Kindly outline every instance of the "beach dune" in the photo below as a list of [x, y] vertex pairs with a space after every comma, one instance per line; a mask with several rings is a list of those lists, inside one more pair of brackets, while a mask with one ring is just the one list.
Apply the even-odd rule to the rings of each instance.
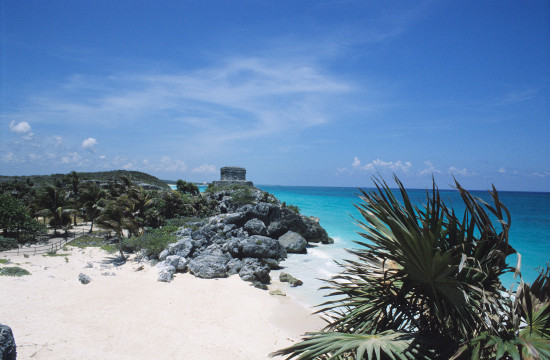
[[[130, 261], [120, 267], [109, 263], [113, 256], [97, 248], [78, 249], [69, 247], [62, 256], [8, 256], [11, 261], [33, 274], [19, 278], [0, 276], [0, 322], [13, 328], [19, 359], [263, 359], [267, 359], [270, 352], [289, 345], [298, 340], [303, 333], [320, 329], [325, 322], [287, 297], [269, 295], [267, 291], [256, 289], [236, 276], [224, 279], [198, 279], [189, 274], [177, 274], [171, 283], [157, 282], [157, 269], [148, 265], [139, 270], [140, 264]], [[81, 272], [93, 279], [88, 285], [81, 284], [77, 278]]]

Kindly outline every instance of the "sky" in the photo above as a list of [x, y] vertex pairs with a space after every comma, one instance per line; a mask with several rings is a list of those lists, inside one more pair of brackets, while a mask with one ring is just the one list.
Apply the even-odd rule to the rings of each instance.
[[234, 1], [34, 0], [0, 0], [0, 175], [26, 175], [126, 169], [146, 172], [163, 179], [197, 181], [217, 180], [222, 166], [241, 166], [247, 168], [247, 178], [257, 184], [371, 187], [373, 175], [390, 181], [394, 173], [410, 188], [430, 188], [433, 177], [441, 189], [449, 188], [455, 178], [468, 190], [486, 190], [494, 184], [498, 190], [550, 191], [550, 1], [514, 1], [357, 1], [347, 0], [331, 1]]

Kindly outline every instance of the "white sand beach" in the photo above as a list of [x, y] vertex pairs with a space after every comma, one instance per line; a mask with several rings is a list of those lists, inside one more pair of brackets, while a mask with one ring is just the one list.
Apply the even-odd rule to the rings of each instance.
[[[199, 279], [189, 274], [177, 274], [171, 283], [157, 282], [157, 269], [145, 264], [142, 270], [136, 271], [142, 265], [130, 260], [120, 267], [108, 263], [116, 257], [98, 248], [81, 249], [68, 247], [69, 251], [59, 251], [60, 256], [33, 255], [28, 257], [0, 254], [0, 258], [9, 258], [13, 264], [0, 266], [19, 266], [31, 272], [31, 276], [15, 277], [0, 276], [0, 322], [11, 327], [14, 333], [19, 359], [229, 359], [269, 359], [269, 353], [298, 341], [302, 333], [319, 330], [325, 322], [287, 297], [269, 295], [267, 291], [256, 289], [236, 276], [224, 279]], [[77, 280], [80, 272], [88, 275], [93, 280], [85, 286]], [[88, 263], [92, 263], [92, 268], [86, 268]]]

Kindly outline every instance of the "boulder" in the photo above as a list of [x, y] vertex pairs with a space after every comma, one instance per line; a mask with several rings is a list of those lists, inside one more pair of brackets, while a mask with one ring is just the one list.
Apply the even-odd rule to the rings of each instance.
[[184, 237], [179, 240], [175, 243], [171, 244], [168, 245], [168, 251], [170, 255], [177, 255], [181, 257], [189, 257], [192, 253], [194, 249], [194, 245], [192, 240], [188, 237]]
[[304, 231], [300, 234], [310, 242], [314, 243], [331, 244], [334, 242], [332, 238], [329, 237], [325, 229], [321, 227], [319, 223], [313, 219], [308, 217], [303, 216], [303, 220], [306, 227]]
[[242, 260], [242, 267], [239, 272], [239, 276], [245, 281], [253, 282], [258, 281], [261, 283], [266, 284], [270, 282], [270, 278], [269, 274], [270, 270], [269, 266], [261, 263], [258, 259], [252, 258], [246, 258]]
[[159, 257], [158, 255], [160, 261], [164, 261], [169, 254], [170, 254], [168, 250], [164, 249], [166, 250], [163, 250], [159, 255]]
[[[175, 266], [163, 264], [160, 269], [158, 278], [157, 280], [161, 282], [171, 282], [176, 271], [176, 270]], [[159, 266], [160, 263], [156, 265]]]
[[198, 277], [205, 278], [216, 278], [227, 277], [227, 264], [229, 261], [229, 257], [222, 255], [217, 255], [201, 254], [196, 257], [189, 262], [187, 266], [190, 272], [194, 275]]
[[307, 252], [306, 248], [307, 242], [304, 237], [297, 233], [292, 231], [289, 231], [283, 235], [278, 239], [279, 243], [283, 246], [288, 253], [305, 253]]
[[84, 285], [89, 283], [93, 280], [90, 277], [82, 273], [80, 273], [78, 277], [78, 280]]
[[286, 258], [286, 251], [277, 240], [267, 237], [258, 235], [254, 235], [250, 237], [245, 239], [240, 242], [240, 254], [242, 257], [259, 258], [266, 258], [281, 259]]
[[5, 360], [16, 360], [17, 355], [16, 352], [16, 345], [13, 334], [12, 330], [9, 326], [0, 324], [0, 359]]
[[287, 282], [292, 286], [294, 287], [303, 285], [303, 282], [300, 280], [287, 273], [283, 272], [281, 272], [279, 276], [279, 280], [282, 282]]
[[171, 255], [166, 258], [165, 263], [165, 264], [169, 266], [173, 266], [176, 270], [177, 271], [183, 271], [185, 270], [188, 263], [187, 259], [181, 256], [177, 255]]
[[235, 213], [227, 214], [223, 221], [224, 221], [225, 224], [233, 224], [237, 226], [237, 227], [242, 226], [242, 225], [244, 222], [244, 217], [243, 213], [237, 212], [239, 213]]
[[230, 275], [239, 274], [240, 271], [242, 267], [242, 262], [240, 259], [232, 258], [227, 264], [227, 273], [230, 277]]
[[250, 235], [267, 235], [267, 230], [265, 225], [263, 221], [259, 219], [255, 218], [249, 220], [245, 223], [244, 228], [249, 234]]

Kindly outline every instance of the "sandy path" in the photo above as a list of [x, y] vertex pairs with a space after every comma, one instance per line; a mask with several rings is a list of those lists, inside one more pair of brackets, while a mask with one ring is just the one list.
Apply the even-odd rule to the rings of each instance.
[[[284, 297], [270, 295], [266, 292], [252, 287], [235, 276], [225, 279], [206, 280], [196, 278], [188, 274], [178, 274], [170, 284], [156, 282], [157, 270], [146, 265], [142, 271], [135, 271], [139, 265], [132, 260], [119, 267], [103, 264], [112, 256], [97, 248], [80, 249], [70, 248], [66, 256], [54, 257], [32, 256], [28, 258], [11, 256], [11, 261], [30, 271], [32, 275], [19, 278], [0, 276], [0, 322], [9, 325], [14, 332], [19, 359], [263, 359], [267, 359], [270, 352], [289, 345], [305, 332], [319, 329], [323, 324], [322, 320], [310, 315], [309, 311]], [[90, 275], [92, 282], [84, 286], [77, 280], [80, 272]], [[84, 268], [88, 262], [92, 262], [93, 268]]]

